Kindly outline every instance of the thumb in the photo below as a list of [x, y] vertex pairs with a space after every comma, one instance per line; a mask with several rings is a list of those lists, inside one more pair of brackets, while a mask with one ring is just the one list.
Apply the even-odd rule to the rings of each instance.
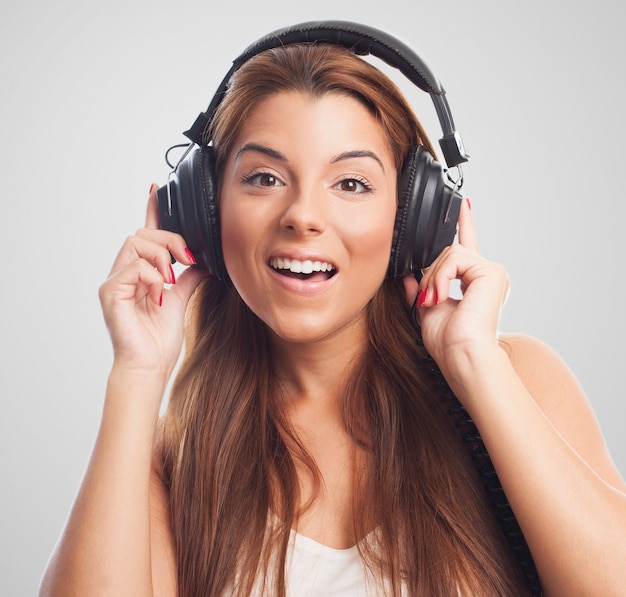
[[176, 280], [176, 284], [170, 287], [170, 290], [174, 292], [185, 306], [186, 306], [191, 296], [195, 290], [203, 280], [208, 278], [211, 274], [205, 269], [194, 267], [187, 267]]
[[419, 284], [415, 276], [411, 275], [403, 276], [403, 283], [408, 304], [411, 305], [414, 303], [418, 292]]

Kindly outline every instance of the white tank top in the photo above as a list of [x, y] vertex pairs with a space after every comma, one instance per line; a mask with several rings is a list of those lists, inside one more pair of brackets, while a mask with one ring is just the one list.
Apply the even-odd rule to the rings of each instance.
[[[379, 597], [387, 594], [390, 589], [383, 581], [384, 589], [367, 571], [356, 546], [346, 549], [333, 549], [304, 536], [292, 530], [287, 562], [287, 597]], [[406, 587], [401, 587], [401, 596], [407, 597]], [[457, 586], [457, 597], [463, 597], [460, 590]], [[374, 531], [365, 540], [375, 537]]]
[[346, 549], [333, 549], [292, 531], [290, 541], [287, 564], [287, 593], [289, 597], [375, 597], [377, 593], [367, 573], [356, 546]]
[[[287, 561], [287, 597], [379, 597], [389, 594], [390, 589], [384, 581], [383, 587], [372, 578], [362, 561], [356, 546], [346, 549], [333, 549], [299, 534], [292, 530], [290, 540], [290, 548]], [[408, 597], [406, 587], [401, 587], [401, 597]], [[457, 597], [464, 597], [460, 589], [457, 585]], [[368, 538], [376, 534], [372, 532]]]
[[[388, 594], [389, 587], [381, 586], [368, 571], [361, 558], [357, 546], [346, 549], [335, 549], [319, 543], [292, 530], [287, 554], [286, 569], [287, 597], [377, 597]], [[260, 590], [258, 578], [252, 597], [269, 597]], [[406, 588], [402, 587], [401, 592], [403, 597], [407, 596]], [[375, 531], [366, 540], [375, 536]], [[461, 597], [461, 591], [456, 594]]]

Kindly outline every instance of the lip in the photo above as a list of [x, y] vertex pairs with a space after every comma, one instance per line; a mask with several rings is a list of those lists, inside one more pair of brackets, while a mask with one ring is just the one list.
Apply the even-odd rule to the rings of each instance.
[[306, 251], [290, 248], [284, 248], [272, 252], [267, 260], [268, 264], [272, 258], [278, 258], [302, 261], [309, 260], [313, 262], [317, 261], [331, 263], [336, 271], [338, 267], [334, 260], [328, 256], [323, 254], [310, 251]]
[[[291, 249], [281, 249], [273, 252], [266, 262], [271, 278], [282, 288], [289, 292], [303, 296], [315, 296], [324, 293], [334, 285], [339, 268], [334, 260], [320, 253]], [[304, 280], [283, 275], [277, 270], [272, 267], [270, 263], [273, 258], [296, 260], [303, 262], [306, 261], [328, 263], [332, 265], [334, 269], [334, 273], [331, 277], [320, 280]]]

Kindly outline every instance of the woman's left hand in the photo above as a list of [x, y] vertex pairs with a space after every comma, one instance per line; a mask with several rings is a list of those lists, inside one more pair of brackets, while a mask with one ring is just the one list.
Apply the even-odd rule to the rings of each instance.
[[[405, 278], [406, 297], [412, 302], [417, 297], [417, 316], [420, 322], [424, 345], [436, 362], [454, 394], [464, 405], [476, 426], [533, 557], [546, 594], [557, 596], [584, 595], [622, 595], [624, 587], [624, 564], [626, 553], [626, 495], [624, 481], [612, 462], [591, 407], [571, 371], [552, 350], [534, 339], [519, 335], [506, 338], [506, 351], [498, 345], [498, 323], [509, 289], [509, 277], [502, 266], [480, 257], [471, 210], [464, 200], [459, 219], [458, 244], [446, 248], [427, 270], [418, 285], [415, 279]], [[460, 280], [462, 298], [458, 300], [449, 297], [450, 282]]]
[[[456, 376], [463, 373], [463, 369], [473, 360], [497, 348], [498, 327], [501, 311], [508, 295], [510, 283], [506, 270], [499, 264], [485, 260], [479, 252], [474, 223], [468, 200], [463, 200], [458, 221], [458, 243], [445, 248], [425, 272], [418, 286], [414, 277], [408, 276], [404, 278], [405, 289], [410, 303], [416, 302], [417, 316], [421, 326], [424, 345], [445, 374]], [[451, 280], [460, 280], [462, 300], [450, 297]]]

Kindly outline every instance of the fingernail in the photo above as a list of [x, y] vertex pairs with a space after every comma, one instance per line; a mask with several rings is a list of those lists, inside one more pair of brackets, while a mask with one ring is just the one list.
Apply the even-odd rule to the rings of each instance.
[[423, 306], [426, 300], [427, 292], [425, 289], [420, 289], [418, 293], [417, 299], [417, 303], [418, 307], [419, 307]]
[[159, 305], [161, 308], [163, 301], [163, 294], [161, 293], [159, 301]]
[[149, 195], [151, 195], [153, 191], [158, 186], [154, 183], [153, 182], [150, 186], [149, 191]]
[[176, 282], [175, 274], [171, 265], [169, 265], [169, 270], [170, 282], [171, 284], [175, 284]]
[[470, 210], [472, 209], [471, 203], [469, 198], [466, 198], [467, 204]]
[[196, 264], [196, 260], [194, 256], [191, 252], [186, 246], [184, 250], [184, 251], [189, 260], [193, 263], [191, 264]]

